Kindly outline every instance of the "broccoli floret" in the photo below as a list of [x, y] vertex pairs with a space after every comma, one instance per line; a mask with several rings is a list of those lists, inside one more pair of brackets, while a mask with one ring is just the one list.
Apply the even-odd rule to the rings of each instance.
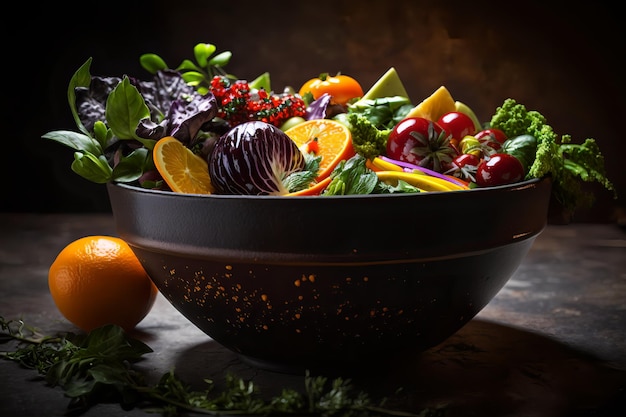
[[356, 152], [367, 159], [372, 159], [386, 152], [387, 141], [392, 129], [380, 129], [370, 122], [364, 115], [357, 113], [348, 113], [347, 118], [352, 137], [353, 146]]
[[572, 213], [579, 207], [589, 206], [593, 201], [593, 194], [582, 190], [582, 182], [598, 182], [617, 197], [613, 183], [607, 178], [604, 163], [604, 158], [595, 140], [588, 138], [581, 144], [574, 144], [570, 135], [559, 136], [547, 122], [545, 117], [536, 111], [529, 111], [521, 104], [509, 98], [504, 101], [502, 106], [497, 108], [491, 119], [490, 126], [501, 129], [509, 138], [524, 134], [529, 134], [535, 137], [538, 145], [535, 159], [526, 175], [526, 179], [541, 178], [550, 175], [553, 181], [553, 195], [562, 205], [564, 209]]

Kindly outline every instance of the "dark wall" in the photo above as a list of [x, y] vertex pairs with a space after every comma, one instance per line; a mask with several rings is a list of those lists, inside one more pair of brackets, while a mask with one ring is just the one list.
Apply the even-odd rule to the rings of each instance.
[[[507, 96], [543, 113], [558, 133], [571, 133], [575, 139], [595, 138], [605, 154], [609, 174], [622, 196], [626, 191], [623, 159], [626, 152], [623, 124], [626, 116], [625, 86], [621, 64], [626, 50], [622, 15], [607, 6], [572, 5], [560, 9], [535, 0], [520, 2], [359, 1], [313, 2], [287, 6], [285, 2], [207, 1], [168, 2], [157, 0], [138, 7], [131, 2], [102, 2], [100, 6], [80, 4], [75, 7], [46, 5], [14, 15], [20, 29], [3, 35], [5, 46], [3, 107], [4, 147], [3, 177], [8, 194], [0, 200], [0, 211], [63, 212], [109, 211], [105, 186], [89, 183], [70, 171], [72, 150], [40, 138], [46, 131], [75, 128], [66, 99], [67, 84], [74, 71], [89, 57], [93, 57], [92, 74], [149, 76], [139, 65], [139, 55], [149, 52], [159, 53], [172, 67], [192, 56], [193, 45], [207, 41], [234, 53], [228, 71], [249, 80], [269, 70], [274, 89], [299, 85], [322, 72], [341, 72], [355, 76], [367, 88], [392, 65], [397, 69], [415, 104], [444, 84], [456, 98], [472, 106], [480, 118], [486, 121]], [[624, 208], [623, 196], [617, 201], [600, 187], [590, 186], [598, 198], [594, 207], [576, 214], [579, 221], [613, 221]]]

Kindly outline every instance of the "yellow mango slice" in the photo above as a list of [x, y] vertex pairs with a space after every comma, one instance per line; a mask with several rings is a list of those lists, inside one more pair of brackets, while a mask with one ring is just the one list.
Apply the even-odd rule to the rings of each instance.
[[455, 101], [448, 90], [445, 86], [441, 86], [430, 95], [417, 105], [408, 113], [406, 117], [422, 117], [435, 122], [443, 115], [449, 112], [456, 111], [456, 106]]

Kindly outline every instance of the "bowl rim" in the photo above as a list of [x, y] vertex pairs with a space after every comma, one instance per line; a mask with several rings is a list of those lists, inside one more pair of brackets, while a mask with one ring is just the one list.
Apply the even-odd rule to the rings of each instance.
[[551, 181], [550, 175], [539, 178], [533, 178], [514, 183], [489, 187], [479, 187], [462, 190], [440, 191], [431, 191], [416, 193], [365, 194], [335, 195], [328, 196], [312, 195], [298, 195], [294, 196], [278, 195], [255, 195], [233, 194], [212, 194], [178, 193], [173, 191], [145, 188], [127, 183], [114, 181], [108, 182], [107, 186], [121, 188], [136, 192], [168, 196], [187, 197], [209, 199], [238, 199], [255, 200], [260, 199], [264, 200], [281, 199], [308, 200], [320, 198], [332, 200], [343, 199], [404, 198], [426, 198], [430, 195], [458, 195], [482, 193], [488, 193], [496, 191], [506, 191], [522, 189], [533, 186], [544, 181]]
[[[182, 253], [226, 259], [236, 258], [244, 252], [258, 261], [310, 260], [314, 257], [317, 262], [374, 262], [397, 257], [422, 259], [466, 253], [516, 243], [536, 236], [546, 225], [551, 180], [547, 177], [502, 186], [458, 191], [317, 197], [309, 196], [293, 199], [283, 196], [255, 196], [199, 194], [184, 194], [160, 190], [152, 190], [126, 184], [109, 184], [108, 189], [118, 233], [137, 246], [158, 248], [162, 251], [177, 248]], [[469, 219], [478, 224], [489, 224], [492, 231], [482, 235], [480, 246], [469, 238], [453, 238]], [[336, 238], [330, 246], [325, 233], [314, 233], [316, 219], [330, 219]], [[372, 220], [389, 218], [390, 212], [401, 223], [408, 222], [409, 226], [400, 233], [398, 227], [374, 227]], [[431, 240], [418, 239], [422, 236], [448, 236], [446, 250], [442, 252], [441, 245], [430, 244]], [[492, 213], [493, 203], [498, 203], [497, 216]], [[407, 245], [409, 238], [423, 243]], [[462, 208], [464, 216], [452, 216]], [[181, 222], [172, 222], [182, 215], [186, 219]], [[289, 236], [288, 240], [275, 238], [275, 236]], [[294, 224], [302, 228], [294, 234]], [[536, 203], [531, 196], [540, 196]]]

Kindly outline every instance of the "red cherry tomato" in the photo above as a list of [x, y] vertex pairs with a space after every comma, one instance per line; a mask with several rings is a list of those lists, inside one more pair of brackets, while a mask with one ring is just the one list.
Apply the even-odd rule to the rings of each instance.
[[507, 138], [505, 133], [501, 130], [496, 128], [488, 128], [480, 131], [475, 134], [474, 137], [483, 143], [497, 150], [501, 148], [501, 145], [505, 142]]
[[475, 182], [480, 187], [485, 187], [509, 184], [521, 181], [524, 177], [524, 169], [520, 161], [510, 154], [496, 153], [480, 163], [477, 168]]
[[479, 157], [477, 155], [468, 153], [466, 154], [462, 154], [458, 156], [453, 160], [453, 164], [458, 167], [461, 168], [470, 165], [477, 167], [481, 161]]
[[331, 102], [334, 104], [346, 105], [352, 98], [361, 98], [364, 94], [363, 89], [358, 81], [350, 76], [338, 74], [334, 77], [325, 72], [318, 77], [309, 80], [303, 84], [299, 91], [300, 97], [310, 92], [315, 100], [327, 92], [331, 97]]
[[466, 136], [475, 134], [475, 127], [474, 123], [470, 117], [464, 113], [454, 111], [446, 113], [440, 117], [437, 123], [456, 140], [461, 141]]
[[450, 163], [458, 154], [456, 150], [450, 143], [450, 136], [436, 123], [421, 117], [408, 117], [396, 124], [390, 133], [387, 143], [386, 155], [390, 158], [431, 169], [438, 172], [443, 172], [450, 168]]
[[452, 168], [446, 173], [455, 177], [470, 181], [475, 181], [475, 176], [478, 166], [482, 160], [476, 155], [467, 153], [457, 156], [452, 162]]

